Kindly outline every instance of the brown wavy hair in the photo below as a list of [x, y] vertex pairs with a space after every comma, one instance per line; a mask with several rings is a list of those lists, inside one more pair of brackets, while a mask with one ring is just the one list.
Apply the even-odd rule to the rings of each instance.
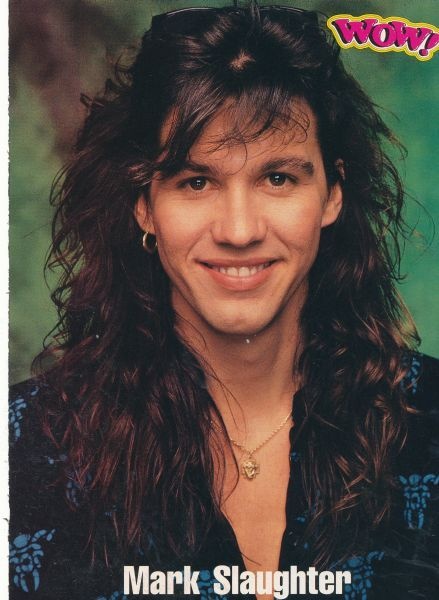
[[[404, 375], [404, 352], [418, 340], [395, 289], [400, 255], [398, 239], [404, 228], [401, 216], [404, 194], [398, 172], [383, 148], [384, 142], [399, 146], [366, 94], [339, 61], [339, 49], [309, 15], [253, 9], [206, 11], [173, 18], [146, 33], [133, 65], [119, 68], [103, 93], [94, 99], [83, 98], [89, 111], [71, 160], [55, 184], [53, 197], [56, 209], [50, 267], [60, 267], [63, 274], [52, 296], [60, 317], [54, 337], [43, 354], [46, 380], [56, 392], [44, 409], [45, 430], [67, 450], [70, 475], [84, 491], [93, 517], [106, 508], [117, 506], [112, 519], [124, 547], [141, 544], [151, 533], [168, 555], [187, 556], [200, 547], [220, 509], [220, 500], [215, 493], [211, 417], [216, 405], [204, 389], [201, 362], [176, 335], [168, 281], [157, 256], [143, 252], [140, 231], [133, 214], [136, 200], [147, 191], [153, 174], [178, 172], [190, 148], [226, 100], [236, 108], [227, 141], [246, 142], [282, 123], [294, 123], [293, 100], [304, 99], [317, 117], [319, 139], [329, 185], [340, 178], [335, 162], [343, 160], [343, 209], [336, 223], [323, 230], [318, 255], [309, 276], [309, 293], [301, 319], [302, 351], [297, 367], [303, 385], [294, 402], [300, 412], [293, 443], [302, 440], [303, 483], [312, 518], [306, 536], [313, 541], [316, 563], [328, 563], [346, 542], [346, 553], [364, 531], [378, 525], [390, 510], [392, 491], [390, 464], [404, 443], [406, 407], [400, 383]], [[172, 113], [175, 121], [166, 141], [159, 143], [164, 120]]]

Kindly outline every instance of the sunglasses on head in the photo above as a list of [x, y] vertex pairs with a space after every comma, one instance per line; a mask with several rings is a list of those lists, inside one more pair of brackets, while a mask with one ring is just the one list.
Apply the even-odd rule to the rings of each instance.
[[[173, 11], [154, 16], [152, 20], [151, 31], [152, 35], [161, 33], [188, 34], [192, 32], [196, 32], [201, 27], [208, 24], [219, 14], [241, 14], [249, 9], [238, 6], [236, 2], [234, 6], [218, 8], [201, 7], [197, 8], [186, 8]], [[299, 24], [303, 25], [307, 24], [318, 25], [318, 16], [316, 12], [294, 7], [282, 6], [272, 5], [274, 6], [267, 6], [255, 7], [257, 12], [261, 16], [266, 15], [281, 21], [286, 25], [296, 26]]]

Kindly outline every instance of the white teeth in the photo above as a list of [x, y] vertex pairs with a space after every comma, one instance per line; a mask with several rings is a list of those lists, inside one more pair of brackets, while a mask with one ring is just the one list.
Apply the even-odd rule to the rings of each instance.
[[269, 262], [255, 266], [227, 267], [212, 266], [211, 268], [223, 274], [234, 277], [249, 277], [266, 268], [271, 264]]

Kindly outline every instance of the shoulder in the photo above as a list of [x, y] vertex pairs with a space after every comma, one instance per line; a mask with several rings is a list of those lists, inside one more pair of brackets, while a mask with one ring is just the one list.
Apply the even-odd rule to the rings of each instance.
[[31, 379], [11, 387], [9, 403], [10, 444], [9, 456], [10, 462], [9, 479], [10, 513], [10, 590], [11, 598], [31, 597], [52, 599], [61, 597], [56, 591], [62, 584], [63, 576], [68, 581], [68, 572], [78, 574], [72, 562], [67, 565], [68, 560], [78, 558], [84, 545], [85, 530], [81, 523], [80, 515], [70, 509], [68, 501], [74, 500], [75, 489], [69, 480], [62, 476], [65, 470], [66, 456], [61, 448], [45, 432], [41, 410], [54, 392], [41, 379]]
[[22, 454], [31, 457], [35, 467], [35, 454], [53, 452], [56, 446], [43, 431], [42, 410], [54, 393], [48, 385], [41, 378], [33, 378], [11, 386], [9, 393], [8, 415], [10, 434], [10, 461], [12, 462]]
[[10, 484], [11, 509], [23, 510], [25, 506], [31, 504], [38, 509], [43, 506], [52, 484], [56, 480], [58, 473], [56, 466], [63, 458], [63, 454], [54, 442], [45, 434], [41, 417], [41, 408], [51, 392], [49, 388], [39, 378], [34, 378], [11, 387], [9, 397], [9, 423], [10, 431], [9, 442]]
[[16, 536], [25, 535], [31, 537], [39, 531], [51, 531], [59, 527], [60, 523], [69, 517], [69, 502], [75, 493], [75, 488], [66, 477], [66, 452], [46, 431], [43, 419], [44, 407], [54, 392], [42, 379], [34, 378], [11, 387], [9, 401], [9, 423], [10, 427], [9, 448], [10, 533], [14, 541]]
[[406, 445], [414, 457], [419, 456], [423, 461], [439, 463], [439, 360], [434, 358], [417, 353], [412, 353], [407, 358], [407, 371], [402, 384], [407, 400], [407, 404], [410, 411], [408, 421], [408, 436]]
[[406, 441], [397, 461], [397, 483], [402, 492], [405, 504], [404, 513], [404, 518], [409, 529], [425, 529], [427, 525], [434, 530], [439, 526], [439, 367], [439, 360], [417, 353], [412, 353], [408, 358], [408, 368], [407, 373], [402, 383], [406, 394], [409, 408], [407, 435]]
[[435, 358], [415, 352], [410, 352], [404, 358], [404, 362], [407, 367], [407, 371], [402, 383], [404, 389], [408, 399], [409, 405], [422, 411], [437, 411], [439, 407], [439, 359]]
[[403, 455], [408, 465], [419, 463], [419, 467], [425, 468], [430, 463], [439, 463], [439, 360], [419, 353], [410, 353], [404, 358], [407, 368], [405, 376], [401, 384], [406, 397], [408, 409], [408, 433]]

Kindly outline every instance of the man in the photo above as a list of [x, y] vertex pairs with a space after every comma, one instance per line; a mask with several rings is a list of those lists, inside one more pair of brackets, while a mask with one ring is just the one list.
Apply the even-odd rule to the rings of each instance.
[[[143, 197], [136, 206], [139, 223], [148, 233], [156, 236], [161, 263], [172, 283], [171, 295], [179, 335], [212, 369], [208, 387], [222, 416], [229, 437], [243, 444], [228, 446], [223, 506], [235, 529], [241, 550], [251, 564], [266, 570], [277, 570], [282, 535], [285, 528], [285, 500], [289, 474], [289, 427], [284, 426], [291, 413], [292, 396], [299, 386], [298, 376], [294, 377], [296, 353], [300, 342], [299, 320], [308, 292], [307, 276], [317, 254], [321, 228], [334, 223], [341, 209], [342, 195], [340, 182], [329, 188], [318, 141], [316, 120], [308, 105], [303, 102], [296, 107], [309, 124], [306, 134], [298, 127], [281, 127], [245, 144], [217, 144], [227, 135], [233, 106], [226, 105], [206, 128], [189, 153], [190, 166], [173, 177], [152, 181], [147, 200]], [[244, 473], [237, 480], [233, 459], [253, 458], [250, 448], [256, 448], [257, 476]]]
[[[354, 572], [354, 581], [344, 580], [347, 597], [362, 597], [373, 583], [375, 597], [428, 597], [433, 587], [431, 535], [435, 514], [428, 504], [437, 475], [426, 418], [412, 415], [414, 390], [418, 409], [431, 410], [434, 363], [411, 352], [415, 337], [394, 288], [395, 272], [388, 232], [399, 232], [403, 194], [398, 175], [380, 143], [393, 137], [358, 84], [345, 71], [313, 12], [274, 7], [257, 9], [253, 4], [249, 9], [183, 10], [155, 17], [133, 66], [89, 105], [89, 114], [58, 192], [53, 259], [65, 272], [53, 297], [60, 313], [59, 333], [46, 353], [56, 359], [39, 379], [14, 392], [13, 405], [20, 415], [12, 478], [16, 507], [12, 520], [14, 591], [59, 598], [73, 590], [77, 597], [121, 596], [123, 573], [126, 593], [174, 595], [166, 574], [197, 569], [210, 597], [220, 564], [249, 572], [299, 569], [309, 578], [300, 595], [341, 593], [319, 580], [317, 586], [312, 569]], [[231, 593], [268, 599], [280, 590], [249, 585]], [[413, 482], [424, 490], [416, 515], [406, 500]], [[22, 547], [32, 548], [38, 561], [23, 563]], [[198, 595], [192, 578], [181, 593]], [[28, 465], [38, 465], [27, 479]]]

